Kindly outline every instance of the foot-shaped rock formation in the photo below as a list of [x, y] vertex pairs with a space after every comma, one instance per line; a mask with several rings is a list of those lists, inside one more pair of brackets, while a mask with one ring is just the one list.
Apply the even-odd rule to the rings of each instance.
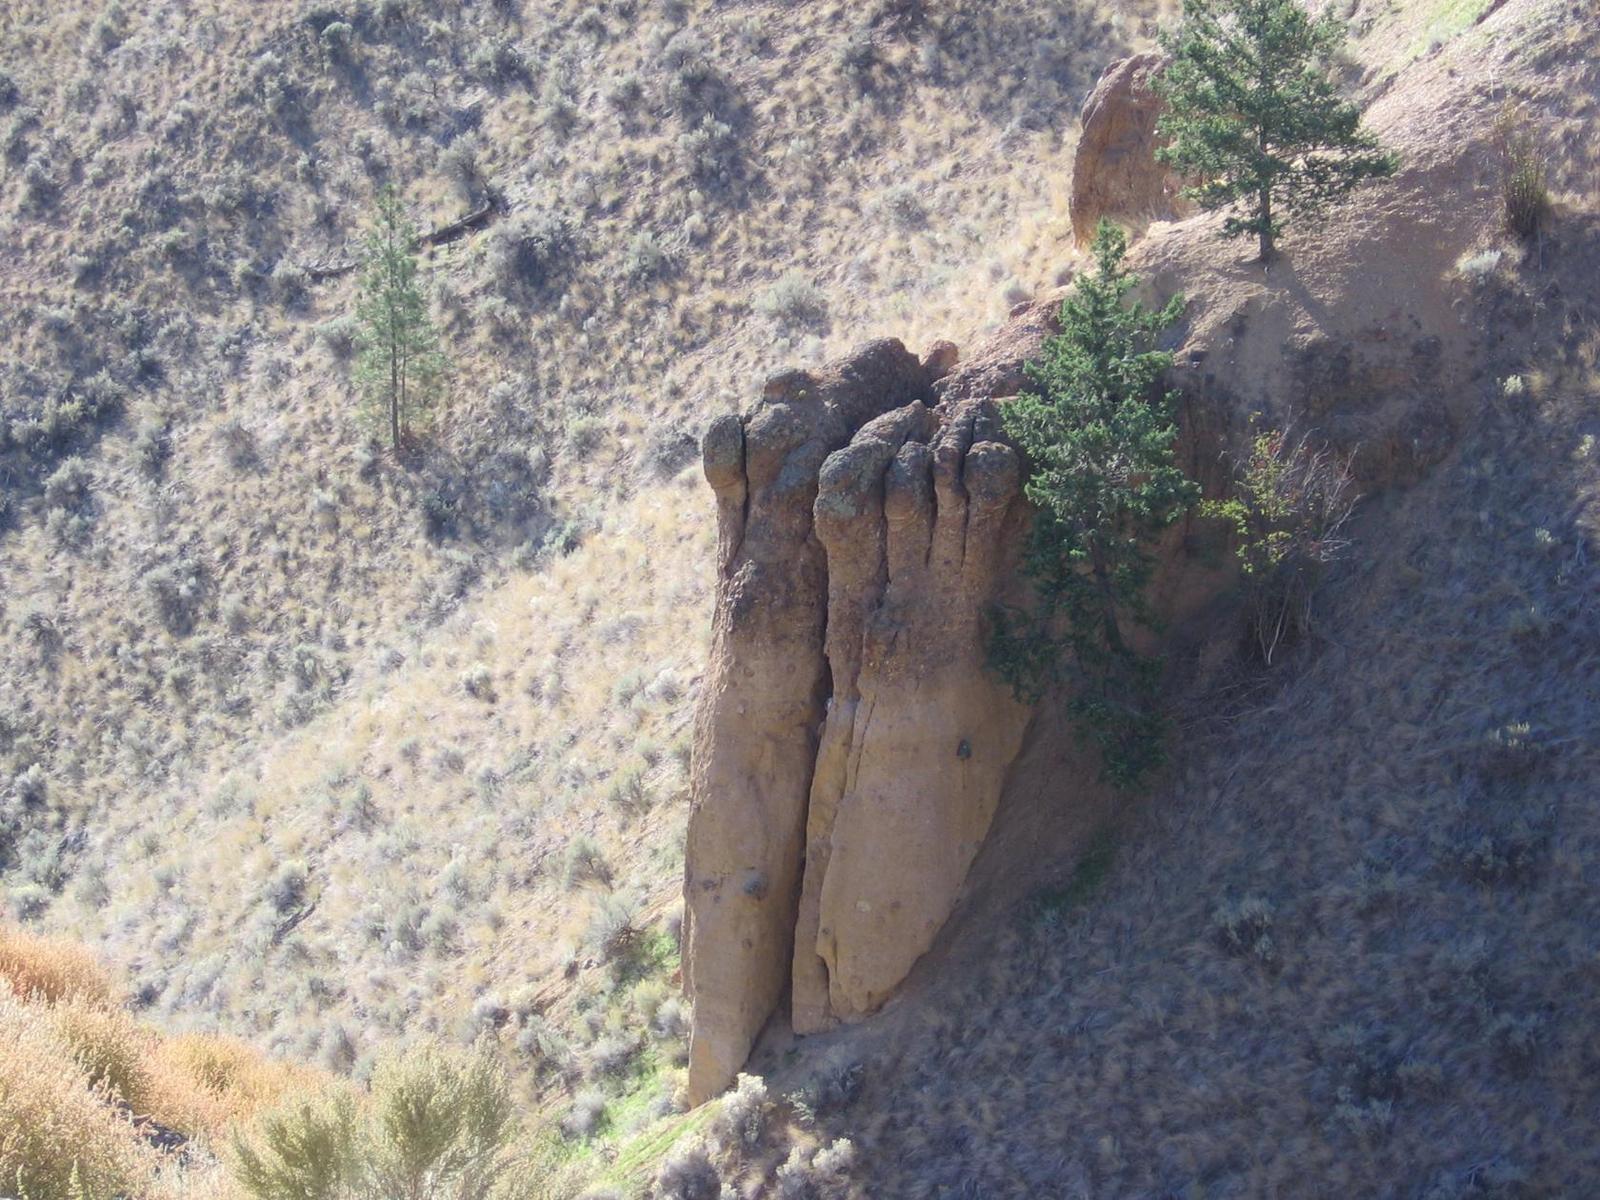
[[920, 362], [895, 341], [878, 342], [819, 373], [793, 372], [774, 377], [751, 413], [714, 422], [704, 441], [705, 470], [718, 505], [719, 569], [711, 661], [697, 712], [686, 864], [685, 981], [694, 1003], [687, 1093], [698, 1104], [730, 1083], [791, 982], [796, 1029], [807, 1031], [868, 1014], [881, 1004], [926, 949], [952, 909], [992, 817], [1030, 715], [985, 670], [984, 613], [1007, 585], [1025, 519], [1017, 455], [1001, 438], [993, 397], [1015, 394], [1052, 321], [1045, 305], [1026, 306], [964, 366], [945, 342]]
[[949, 914], [993, 818], [1007, 770], [1017, 753], [1030, 713], [985, 668], [984, 615], [1005, 585], [1022, 522], [1019, 458], [1000, 438], [993, 402], [969, 399], [935, 415], [918, 403], [875, 420], [823, 465], [815, 525], [827, 553], [829, 604], [826, 649], [834, 687], [811, 787], [805, 876], [797, 927], [793, 979], [793, 1018], [796, 1032], [812, 1032], [875, 1012], [928, 948]]
[[881, 341], [820, 373], [790, 372], [769, 380], [760, 404], [744, 418], [719, 418], [705, 435], [704, 466], [718, 505], [719, 573], [710, 665], [696, 721], [691, 810], [686, 853], [686, 985], [695, 1003], [688, 1087], [696, 1102], [722, 1089], [743, 1064], [754, 1038], [775, 1008], [788, 980], [804, 851], [807, 799], [829, 682], [823, 651], [828, 580], [823, 552], [812, 531], [812, 510], [824, 461], [872, 418], [928, 394], [928, 371], [898, 341]]

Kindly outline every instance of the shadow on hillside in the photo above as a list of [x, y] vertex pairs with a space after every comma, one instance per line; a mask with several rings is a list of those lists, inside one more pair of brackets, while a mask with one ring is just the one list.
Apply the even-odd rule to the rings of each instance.
[[1359, 511], [1353, 552], [1319, 597], [1317, 634], [1216, 719], [1191, 723], [1169, 786], [1128, 816], [1110, 853], [1087, 873], [1067, 866], [1046, 900], [971, 920], [950, 958], [974, 969], [930, 970], [915, 1019], [846, 1030], [803, 1086], [817, 1099], [817, 1136], [855, 1141], [869, 1196], [1290, 1195], [1436, 1196], [1564, 1194], [1600, 1176], [1600, 1149], [1580, 1123], [1548, 1118], [1600, 1105], [1600, 1078], [1586, 1065], [1600, 1010], [1593, 965], [1600, 899], [1589, 876], [1600, 857], [1600, 811], [1591, 794], [1600, 759], [1600, 463], [1595, 366], [1600, 339], [1589, 314], [1600, 238], [1592, 220], [1553, 230], [1561, 254], [1543, 275], [1526, 265], [1477, 300], [1483, 371], [1454, 452], [1422, 482], [1374, 497]]

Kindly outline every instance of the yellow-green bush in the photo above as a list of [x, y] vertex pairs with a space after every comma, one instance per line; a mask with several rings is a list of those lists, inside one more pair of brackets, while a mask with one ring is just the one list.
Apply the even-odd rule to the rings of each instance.
[[431, 1044], [390, 1053], [375, 1069], [371, 1096], [362, 1098], [340, 1088], [310, 1098], [298, 1097], [262, 1118], [252, 1133], [235, 1138], [235, 1173], [243, 1188], [257, 1200], [355, 1200], [359, 1197], [404, 1197], [408, 1200], [472, 1200], [492, 1194], [507, 1175], [509, 1143], [514, 1132], [513, 1108], [503, 1070], [484, 1054], [461, 1054]]

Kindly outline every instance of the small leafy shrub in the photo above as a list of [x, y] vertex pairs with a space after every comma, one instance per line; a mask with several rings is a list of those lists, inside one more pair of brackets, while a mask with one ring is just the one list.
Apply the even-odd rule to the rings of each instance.
[[578, 242], [575, 228], [570, 220], [560, 213], [546, 212], [499, 223], [489, 236], [489, 258], [493, 272], [504, 290], [536, 293], [549, 287], [559, 278], [577, 251]]
[[840, 1200], [848, 1194], [850, 1173], [855, 1163], [855, 1149], [851, 1140], [842, 1138], [822, 1147], [813, 1149], [796, 1144], [774, 1174], [778, 1196], [785, 1200]]
[[1503, 252], [1498, 249], [1488, 249], [1474, 254], [1465, 254], [1456, 262], [1456, 270], [1463, 278], [1480, 283], [1492, 275], [1499, 265], [1503, 257]]
[[43, 495], [46, 506], [51, 509], [81, 514], [89, 509], [93, 498], [94, 480], [92, 471], [80, 456], [72, 456], [63, 461], [46, 480]]
[[159, 480], [172, 453], [171, 441], [166, 422], [155, 419], [147, 419], [140, 424], [134, 438], [132, 447], [133, 459], [140, 473], [152, 480]]
[[170, 633], [180, 637], [192, 632], [200, 614], [207, 590], [205, 573], [198, 563], [186, 558], [169, 563], [158, 565], [146, 571], [142, 579], [142, 586], [161, 625]]
[[309, 879], [309, 869], [304, 860], [297, 859], [281, 864], [267, 885], [266, 898], [271, 908], [279, 914], [285, 914], [300, 907], [304, 903]]
[[355, 41], [355, 30], [349, 23], [342, 21], [335, 21], [326, 25], [322, 30], [318, 39], [324, 54], [329, 62], [338, 65], [347, 65], [352, 59], [353, 49]]
[[1351, 543], [1343, 531], [1357, 501], [1350, 464], [1306, 440], [1276, 430], [1259, 433], [1253, 440], [1248, 457], [1238, 467], [1235, 497], [1201, 504], [1202, 515], [1227, 521], [1233, 528], [1248, 603], [1252, 637], [1265, 662], [1270, 664], [1279, 647], [1310, 630], [1312, 598], [1325, 567], [1343, 555]]
[[825, 1064], [801, 1088], [785, 1097], [795, 1109], [808, 1122], [849, 1108], [860, 1094], [865, 1078], [865, 1065], [857, 1060], [843, 1063]]
[[808, 279], [797, 271], [791, 271], [780, 277], [755, 303], [756, 310], [781, 326], [796, 327], [819, 325], [827, 318], [827, 303], [820, 290]]
[[673, 257], [671, 250], [665, 246], [648, 230], [640, 230], [630, 242], [624, 259], [624, 270], [630, 280], [645, 281], [655, 278], [669, 271], [672, 265]]
[[1505, 828], [1472, 828], [1458, 836], [1453, 849], [1455, 864], [1466, 881], [1486, 886], [1523, 884], [1534, 876], [1543, 858], [1548, 834], [1535, 822], [1523, 816]]
[[441, 153], [440, 165], [445, 174], [454, 181], [464, 197], [469, 201], [477, 197], [483, 190], [486, 180], [480, 159], [477, 139], [470, 134], [459, 138]]
[[697, 1142], [676, 1150], [663, 1162], [651, 1184], [650, 1200], [718, 1200], [722, 1193], [721, 1179], [704, 1146]]
[[638, 906], [629, 898], [605, 893], [596, 901], [585, 936], [585, 944], [602, 963], [615, 963], [632, 954], [640, 941], [643, 931], [639, 923]]
[[1537, 140], [1529, 115], [1522, 106], [1508, 103], [1501, 111], [1495, 125], [1495, 143], [1499, 158], [1500, 186], [1504, 219], [1507, 229], [1519, 238], [1533, 239], [1541, 230], [1550, 210], [1547, 162]]
[[632, 770], [614, 783], [608, 793], [608, 802], [629, 817], [637, 817], [650, 810], [651, 800], [643, 770]]
[[493, 704], [497, 698], [493, 680], [493, 673], [487, 665], [480, 662], [474, 664], [461, 674], [460, 683], [463, 694], [486, 703]]
[[613, 872], [599, 846], [591, 839], [580, 836], [573, 841], [568, 850], [565, 877], [567, 887], [572, 890], [590, 881], [610, 888], [613, 878]]
[[857, 28], [837, 45], [836, 59], [839, 70], [857, 87], [865, 87], [869, 80], [872, 68], [877, 63], [877, 51], [870, 28]]
[[681, 166], [698, 185], [712, 190], [731, 183], [739, 168], [739, 145], [732, 126], [708, 114], [678, 136], [675, 153]]
[[1540, 736], [1527, 721], [1516, 721], [1493, 729], [1486, 735], [1478, 756], [1479, 771], [1485, 779], [1501, 783], [1523, 780], [1533, 773], [1546, 758], [1547, 748]]
[[1272, 935], [1274, 911], [1270, 902], [1261, 897], [1247, 897], [1236, 902], [1228, 902], [1218, 908], [1213, 918], [1214, 935], [1218, 945], [1230, 955], [1253, 960], [1263, 965], [1271, 965], [1277, 960], [1277, 948]]
[[759, 1146], [767, 1130], [770, 1102], [766, 1083], [761, 1077], [740, 1073], [734, 1088], [724, 1096], [710, 1126], [710, 1137], [714, 1145], [740, 1155], [746, 1154]]
[[227, 463], [237, 470], [251, 469], [259, 464], [259, 454], [255, 435], [238, 418], [231, 418], [220, 428], [219, 437]]
[[604, 1120], [606, 1105], [606, 1095], [600, 1088], [586, 1088], [576, 1094], [571, 1108], [561, 1122], [562, 1131], [570, 1138], [583, 1139], [590, 1137], [599, 1130]]
[[627, 1072], [636, 1058], [641, 1048], [637, 1037], [617, 1033], [601, 1037], [590, 1048], [587, 1056], [591, 1073], [597, 1077], [618, 1078]]
[[314, 327], [314, 335], [329, 351], [335, 358], [342, 361], [347, 359], [354, 353], [360, 329], [360, 323], [353, 315], [345, 314], [320, 323]]

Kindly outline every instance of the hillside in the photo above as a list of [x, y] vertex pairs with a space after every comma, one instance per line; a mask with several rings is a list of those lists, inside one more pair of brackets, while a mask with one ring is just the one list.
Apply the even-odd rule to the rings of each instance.
[[[141, 996], [178, 1023], [227, 1027], [345, 1068], [393, 1032], [445, 1030], [560, 977], [589, 921], [592, 889], [566, 887], [567, 846], [584, 835], [609, 859], [617, 891], [657, 912], [674, 889], [688, 702], [700, 667], [708, 544], [692, 439], [705, 415], [733, 405], [776, 360], [822, 355], [875, 325], [942, 330], [1003, 311], [1015, 274], [1043, 268], [1028, 246], [1061, 217], [1062, 191], [1048, 185], [1078, 93], [1140, 27], [1137, 15], [1043, 6], [700, 6], [654, 5], [273, 6], [8, 5], [4, 243], [6, 474], [3, 772], [29, 816], [7, 860], [14, 908], [92, 939], [133, 970]], [[310, 273], [349, 255], [377, 185], [397, 184], [428, 229], [495, 197], [503, 212], [489, 229], [433, 251], [429, 268], [455, 371], [436, 439], [400, 463], [372, 451], [346, 375], [352, 281]]]
[[[632, 1192], [675, 1141], [723, 1116], [679, 1111], [691, 1015], [677, 994], [693, 711], [705, 679], [718, 565], [714, 506], [696, 443], [709, 420], [750, 407], [778, 367], [820, 364], [876, 336], [973, 346], [1022, 301], [1052, 296], [1080, 264], [1066, 208], [1078, 105], [1109, 61], [1148, 46], [1169, 5], [883, 0], [871, 4], [622, 0], [16, 3], [0, 15], [0, 869], [10, 913], [33, 928], [71, 933], [128, 976], [139, 1016], [173, 1032], [226, 1034], [364, 1082], [385, 1050], [419, 1037], [492, 1044], [513, 1074], [552, 1197], [595, 1180]], [[949, 925], [881, 1016], [804, 1040], [771, 1027], [750, 1064], [785, 1105], [744, 1147], [725, 1127], [712, 1141], [723, 1174], [767, 1195], [792, 1149], [796, 1192], [837, 1185], [811, 1152], [850, 1140], [859, 1195], [1569, 1195], [1592, 1185], [1595, 822], [1584, 799], [1595, 732], [1591, 558], [1595, 505], [1596, 37], [1579, 4], [1355, 3], [1342, 80], [1405, 167], [1327, 223], [1287, 237], [1284, 264], [1263, 275], [1203, 217], [1150, 226], [1133, 252], [1151, 294], [1188, 296], [1176, 377], [1219, 445], [1234, 445], [1251, 412], [1308, 425], [1355, 454], [1364, 479], [1353, 553], [1318, 600], [1318, 633], [1267, 672], [1235, 655], [1225, 597], [1181, 621], [1172, 684], [1181, 721], [1171, 777], [1131, 806], [1094, 789], [1052, 713], [1035, 722]], [[423, 253], [453, 371], [431, 432], [397, 457], [375, 443], [350, 378], [354, 250], [379, 188], [392, 183], [426, 230], [478, 213], [473, 228]], [[1493, 128], [1514, 98], [1548, 159], [1556, 209], [1543, 239], [1525, 246], [1501, 230]]]

